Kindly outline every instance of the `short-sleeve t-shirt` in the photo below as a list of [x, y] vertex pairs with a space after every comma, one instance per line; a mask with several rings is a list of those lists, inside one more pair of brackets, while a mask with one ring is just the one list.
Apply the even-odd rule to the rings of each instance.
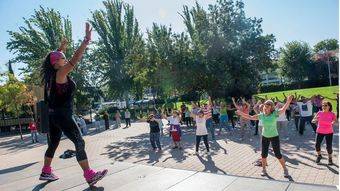
[[265, 115], [264, 113], [260, 113], [259, 115], [259, 119], [262, 123], [263, 128], [262, 135], [263, 136], [267, 138], [275, 137], [279, 135], [277, 129], [277, 120], [279, 116], [279, 114], [278, 110], [274, 110], [270, 115]]
[[313, 107], [311, 101], [307, 101], [306, 103], [301, 102], [297, 102], [297, 104], [299, 107], [301, 117], [303, 117], [312, 116], [313, 112]]
[[227, 108], [226, 107], [222, 107], [220, 110], [220, 114], [223, 115], [227, 115]]
[[200, 136], [202, 135], [206, 135], [208, 134], [206, 126], [206, 119], [203, 117], [201, 118], [197, 116], [196, 119], [196, 135]]
[[318, 133], [325, 134], [329, 134], [333, 133], [333, 126], [332, 122], [336, 119], [336, 115], [332, 112], [327, 112], [319, 111], [317, 114], [318, 126], [316, 132]]
[[180, 125], [180, 121], [179, 117], [175, 117], [171, 116], [166, 119], [170, 122], [170, 125]]

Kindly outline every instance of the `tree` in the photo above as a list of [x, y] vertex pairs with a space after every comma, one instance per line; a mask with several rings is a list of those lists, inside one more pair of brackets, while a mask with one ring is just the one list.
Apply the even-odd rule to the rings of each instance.
[[[78, 47], [79, 41], [75, 47], [72, 35], [72, 28], [71, 21], [67, 18], [62, 17], [59, 12], [53, 9], [40, 7], [40, 9], [36, 10], [32, 16], [28, 19], [24, 18], [25, 26], [19, 27], [19, 32], [8, 31], [11, 38], [6, 47], [13, 53], [17, 53], [15, 58], [13, 60], [16, 62], [22, 62], [26, 64], [26, 68], [22, 68], [25, 77], [24, 79], [27, 84], [34, 85], [41, 85], [40, 67], [47, 54], [51, 51], [58, 49], [62, 38], [66, 38], [68, 42], [68, 46], [65, 54], [67, 58], [71, 57], [75, 48]], [[71, 75], [77, 84], [78, 86], [75, 96], [75, 103], [78, 110], [82, 110], [89, 107], [90, 103], [90, 94], [92, 90], [88, 84], [88, 80], [93, 73], [88, 72], [93, 64], [87, 59], [88, 55], [86, 54], [75, 70]]]
[[[328, 78], [334, 76], [338, 77], [338, 58], [335, 53], [338, 53], [339, 45], [337, 40], [335, 39], [327, 39], [317, 43], [314, 47], [314, 62], [313, 73], [316, 75], [313, 75], [314, 79], [321, 79], [323, 80]], [[329, 78], [330, 82], [331, 84], [331, 78], [330, 80]], [[328, 67], [330, 67], [329, 69], [328, 71]]]
[[134, 86], [134, 82], [132, 76], [128, 74], [133, 64], [134, 59], [140, 60], [141, 54], [144, 52], [138, 48], [143, 46], [143, 42], [138, 23], [134, 16], [134, 8], [128, 4], [124, 3], [119, 0], [111, 1], [113, 0], [108, 0], [103, 2], [106, 10], [97, 10], [93, 12], [91, 23], [99, 35], [99, 44], [101, 44], [94, 52], [101, 56], [102, 68], [101, 78], [108, 89], [112, 97], [119, 98], [123, 97], [127, 99], [130, 90], [132, 90]]
[[339, 48], [338, 40], [336, 39], [327, 39], [322, 41], [321, 41], [317, 43], [314, 47], [314, 52], [317, 53], [320, 51], [328, 51], [340, 49]]
[[306, 79], [309, 75], [310, 68], [312, 67], [312, 51], [308, 44], [305, 42], [292, 41], [285, 44], [285, 47], [281, 48], [280, 51], [280, 66], [282, 71], [282, 75], [292, 80], [301, 82], [302, 81]]
[[8, 66], [8, 72], [13, 75], [14, 75], [14, 72], [12, 66], [12, 62], [9, 60], [7, 64]]
[[182, 16], [191, 40], [193, 56], [194, 60], [191, 66], [195, 74], [198, 87], [206, 91], [211, 97], [224, 97], [228, 95], [250, 95], [256, 92], [260, 79], [260, 72], [272, 66], [272, 59], [275, 52], [274, 45], [275, 39], [273, 35], [262, 35], [263, 32], [261, 27], [262, 19], [252, 18], [246, 18], [244, 10], [244, 3], [240, 1], [224, 0], [218, 0], [215, 5], [210, 5], [207, 12], [197, 3], [191, 10], [185, 5], [181, 16]]
[[62, 37], [65, 37], [71, 45], [67, 51], [65, 56], [70, 57], [73, 51], [72, 30], [71, 21], [67, 18], [63, 18], [58, 11], [52, 9], [40, 7], [41, 8], [35, 11], [31, 18], [27, 19], [24, 18], [25, 26], [19, 27], [19, 32], [9, 31], [8, 32], [10, 36], [10, 40], [7, 44], [7, 48], [16, 55], [13, 61], [16, 62], [21, 62], [27, 65], [25, 68], [22, 68], [23, 73], [27, 74], [26, 81], [36, 85], [40, 85], [40, 77], [39, 73], [41, 64], [49, 51], [58, 49]]
[[15, 114], [18, 121], [21, 139], [23, 140], [22, 133], [22, 128], [19, 116], [20, 116], [21, 108], [24, 106], [32, 106], [34, 103], [33, 93], [27, 89], [26, 85], [23, 83], [17, 80], [12, 74], [8, 73], [8, 79], [6, 83], [2, 86], [0, 86], [0, 110], [4, 109]]

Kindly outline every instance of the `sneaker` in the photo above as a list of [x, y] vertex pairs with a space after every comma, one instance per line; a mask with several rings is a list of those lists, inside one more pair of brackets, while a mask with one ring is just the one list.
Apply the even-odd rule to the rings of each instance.
[[197, 151], [196, 150], [195, 155], [199, 155], [199, 152]]
[[322, 158], [322, 156], [320, 155], [318, 155], [316, 161], [317, 164], [320, 163], [320, 162]]
[[104, 178], [108, 171], [106, 168], [105, 170], [96, 172], [95, 174], [91, 179], [87, 180], [86, 180], [89, 185], [92, 186], [96, 184], [97, 182], [103, 178]]
[[285, 168], [283, 174], [285, 178], [288, 178], [289, 176], [288, 170], [289, 169]]
[[207, 151], [206, 154], [209, 155], [211, 154], [210, 151]]
[[261, 173], [261, 176], [267, 176], [268, 175], [266, 170], [263, 169]]
[[328, 161], [328, 165], [333, 165], [334, 164], [331, 157], [330, 159], [329, 157]]
[[57, 176], [53, 173], [46, 173], [42, 172], [40, 176], [39, 180], [54, 181], [58, 180], [60, 178]]

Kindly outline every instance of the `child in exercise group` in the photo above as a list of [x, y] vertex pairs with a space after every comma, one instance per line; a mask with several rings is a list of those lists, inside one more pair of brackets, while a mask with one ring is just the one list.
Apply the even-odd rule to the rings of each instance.
[[170, 126], [169, 133], [172, 138], [174, 146], [173, 145], [173, 149], [180, 148], [178, 149], [182, 149], [181, 144], [181, 134], [182, 134], [180, 126], [180, 121], [181, 119], [178, 111], [173, 111], [173, 115], [172, 116], [167, 118], [167, 120], [170, 122]]
[[206, 119], [203, 110], [199, 110], [197, 114], [198, 115], [192, 114], [192, 116], [196, 122], [196, 147], [195, 152], [198, 156], [199, 152], [199, 145], [202, 137], [206, 148], [207, 154], [210, 155], [208, 140], [208, 132], [206, 126]]

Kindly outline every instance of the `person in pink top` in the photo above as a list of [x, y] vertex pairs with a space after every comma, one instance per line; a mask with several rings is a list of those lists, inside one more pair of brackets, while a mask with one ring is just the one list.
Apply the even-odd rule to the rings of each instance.
[[37, 133], [37, 129], [36, 124], [34, 121], [29, 123], [29, 128], [31, 133], [32, 143], [38, 142]]
[[333, 164], [332, 157], [332, 150], [333, 130], [333, 123], [337, 120], [336, 116], [332, 111], [332, 107], [331, 103], [327, 101], [323, 101], [322, 104], [322, 111], [319, 111], [315, 116], [313, 120], [314, 123], [317, 123], [317, 127], [316, 134], [317, 132], [316, 139], [315, 148], [317, 153], [317, 157], [316, 161], [317, 165], [321, 161], [322, 157], [321, 152], [321, 144], [325, 136], [326, 142], [326, 147], [328, 154], [328, 164], [331, 165]]

